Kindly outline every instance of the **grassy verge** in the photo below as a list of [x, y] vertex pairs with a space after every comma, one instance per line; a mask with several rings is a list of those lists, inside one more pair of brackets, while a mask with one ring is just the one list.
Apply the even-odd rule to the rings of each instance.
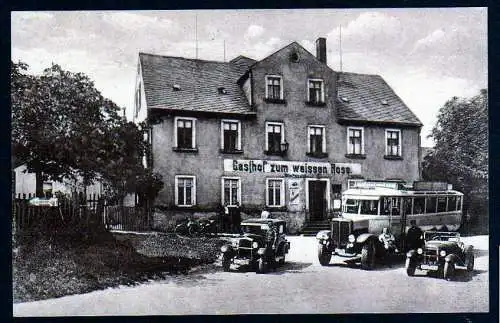
[[160, 279], [170, 274], [185, 273], [194, 266], [215, 261], [221, 243], [218, 239], [200, 238], [183, 238], [172, 235], [152, 235], [112, 234], [108, 232], [102, 232], [89, 239], [76, 234], [56, 235], [49, 238], [21, 239], [27, 241], [19, 244], [12, 260], [13, 268], [13, 299], [14, 303], [38, 300], [77, 294], [123, 285], [132, 285], [152, 279]]

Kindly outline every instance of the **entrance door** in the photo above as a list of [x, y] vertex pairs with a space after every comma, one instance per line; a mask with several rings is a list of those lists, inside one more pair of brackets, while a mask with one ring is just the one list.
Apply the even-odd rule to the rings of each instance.
[[320, 221], [325, 218], [326, 204], [326, 199], [325, 195], [326, 187], [326, 181], [315, 180], [313, 181], [309, 181], [308, 191], [308, 195], [310, 219], [312, 221]]

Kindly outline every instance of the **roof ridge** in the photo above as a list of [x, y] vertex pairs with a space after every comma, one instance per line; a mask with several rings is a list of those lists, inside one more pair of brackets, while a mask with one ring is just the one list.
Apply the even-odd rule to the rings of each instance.
[[139, 52], [139, 56], [144, 55], [160, 57], [165, 58], [169, 58], [180, 59], [190, 61], [198, 61], [203, 62], [216, 63], [232, 65], [231, 64], [230, 62], [226, 62], [213, 60], [207, 60], [203, 59], [189, 58], [179, 56], [175, 56], [156, 54], [141, 52]]
[[341, 71], [343, 72], [337, 71], [337, 73], [341, 75], [343, 74], [350, 75], [354, 75], [369, 76], [373, 76], [378, 77], [383, 79], [381, 75], [379, 74], [373, 74], [363, 73], [349, 72]]

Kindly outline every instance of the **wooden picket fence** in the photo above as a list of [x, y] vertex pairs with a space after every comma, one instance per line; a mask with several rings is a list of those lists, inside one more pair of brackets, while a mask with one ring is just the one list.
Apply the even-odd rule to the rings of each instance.
[[148, 208], [136, 206], [135, 207], [131, 207], [116, 205], [111, 206], [105, 206], [104, 219], [107, 228], [112, 230], [127, 231], [149, 231], [152, 227], [152, 216], [150, 211]]
[[44, 223], [44, 228], [57, 229], [66, 226], [72, 226], [77, 225], [84, 226], [93, 221], [101, 221], [107, 229], [112, 230], [137, 231], [147, 231], [151, 230], [152, 224], [151, 213], [148, 208], [140, 207], [128, 207], [116, 205], [107, 205], [107, 201], [97, 195], [89, 195], [86, 199], [80, 198], [59, 201], [58, 206], [38, 206], [29, 204], [29, 199], [21, 198], [12, 200], [12, 214], [15, 225], [14, 229], [18, 232], [37, 230], [39, 224]]

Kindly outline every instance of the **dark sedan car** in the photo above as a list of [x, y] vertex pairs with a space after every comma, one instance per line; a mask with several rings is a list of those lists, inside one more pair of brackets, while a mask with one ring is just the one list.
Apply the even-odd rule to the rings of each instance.
[[248, 219], [241, 223], [242, 234], [232, 238], [230, 243], [226, 244], [221, 247], [222, 257], [222, 266], [225, 271], [229, 271], [232, 263], [239, 266], [244, 265], [248, 265], [256, 269], [258, 273], [265, 273], [270, 267], [274, 267], [285, 263], [285, 257], [290, 247], [290, 243], [286, 240], [285, 233], [286, 224], [284, 220], [274, 219]]

